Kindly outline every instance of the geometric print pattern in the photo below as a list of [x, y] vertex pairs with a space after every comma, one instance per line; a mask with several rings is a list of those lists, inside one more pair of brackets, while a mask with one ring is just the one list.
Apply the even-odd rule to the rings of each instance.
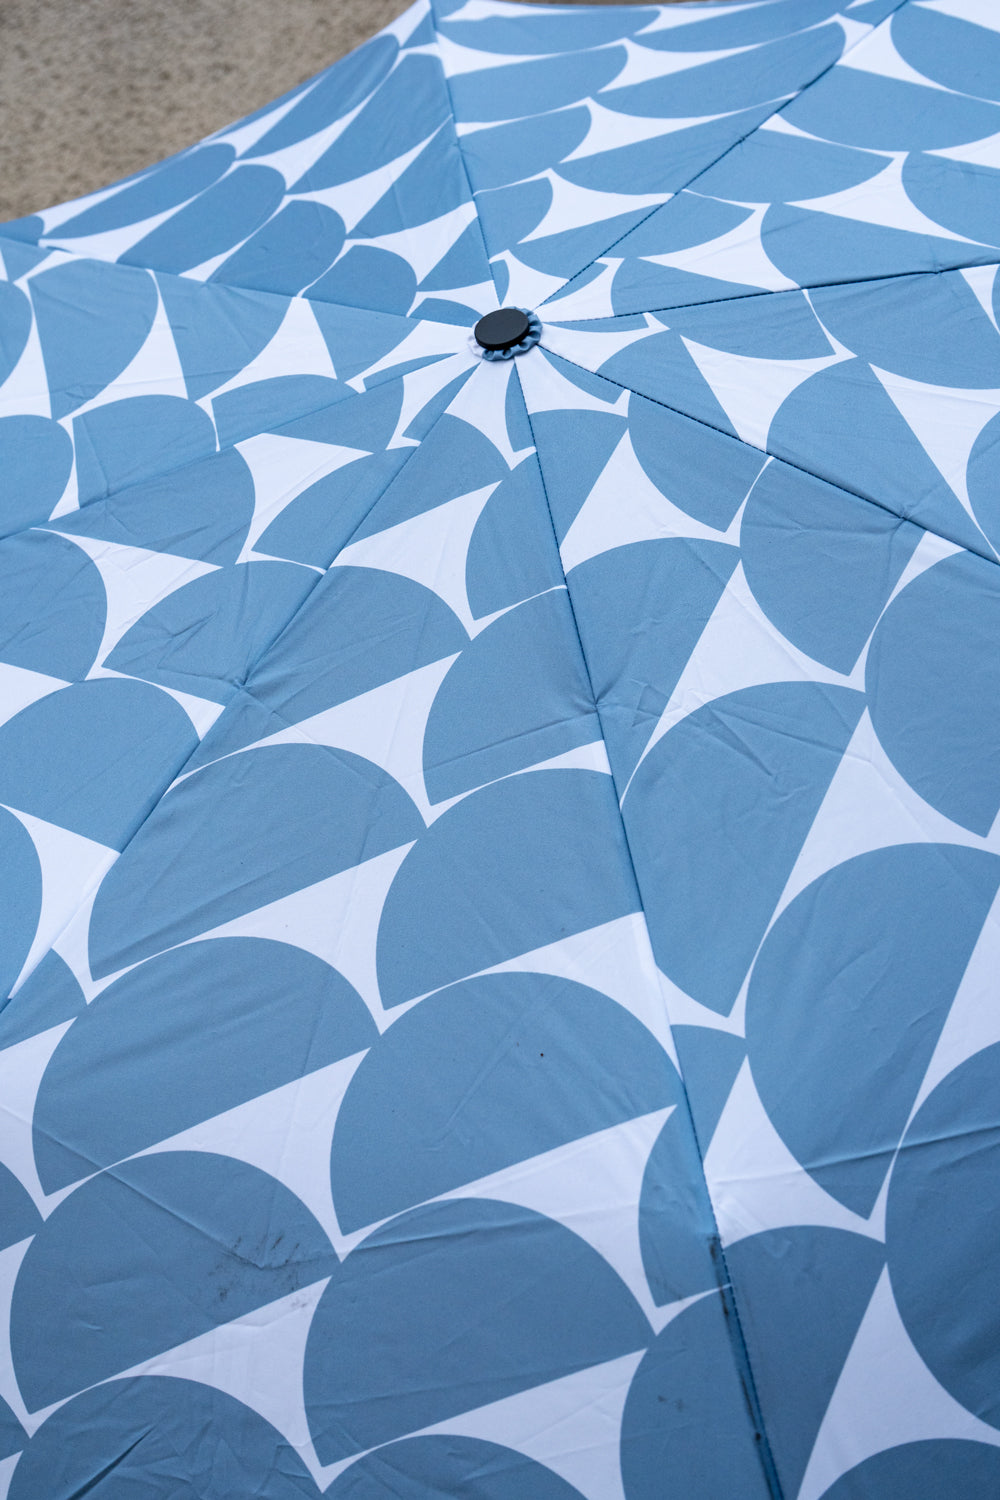
[[[0, 1497], [126, 1497], [539, 1500], [851, 1500], [992, 1493], [1000, 1487], [995, 1179], [1000, 1150], [998, 625], [1000, 378], [1000, 29], [988, 0], [766, 0], [755, 4], [525, 8], [497, 0], [421, 0], [383, 34], [278, 103], [128, 182], [0, 228], [0, 810], [3, 995], [0, 1011]], [[502, 302], [538, 311], [541, 345], [511, 362], [479, 359], [470, 327]]]

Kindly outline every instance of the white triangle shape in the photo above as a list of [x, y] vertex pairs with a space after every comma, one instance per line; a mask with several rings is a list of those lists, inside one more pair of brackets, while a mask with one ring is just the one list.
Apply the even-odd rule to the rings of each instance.
[[[917, 382], [873, 366], [874, 373], [926, 453], [973, 520], [966, 475], [972, 450], [983, 429], [1000, 411], [1000, 389], [957, 389]], [[985, 546], [991, 546], [984, 536]]]
[[182, 586], [217, 570], [217, 566], [177, 555], [118, 543], [74, 533], [56, 532], [84, 552], [96, 566], [105, 589], [107, 610], [104, 633], [96, 660], [99, 666], [132, 626], [152, 608]]
[[423, 771], [423, 741], [434, 700], [447, 672], [457, 659], [457, 653], [430, 664], [333, 707], [258, 742], [261, 746], [308, 741], [350, 751], [380, 766], [400, 784], [415, 803], [428, 824], [452, 803], [431, 805], [427, 797]]
[[339, 1110], [352, 1079], [366, 1052], [358, 1052], [234, 1107], [137, 1153], [142, 1156], [181, 1151], [196, 1151], [225, 1156], [247, 1163], [277, 1180], [304, 1203], [322, 1227], [341, 1259], [369, 1230], [349, 1236], [341, 1235], [333, 1203], [330, 1174], [331, 1144]]
[[0, 724], [6, 723], [24, 709], [68, 684], [66, 681], [8, 663], [0, 662]]
[[679, 678], [639, 763], [668, 731], [684, 717], [716, 699], [745, 688], [780, 682], [813, 682], [848, 685], [851, 679], [820, 664], [792, 645], [763, 614], [746, 581], [742, 564], [738, 564]]
[[469, 606], [465, 582], [467, 553], [473, 532], [486, 503], [498, 486], [494, 483], [452, 500], [349, 545], [338, 555], [334, 566], [367, 567], [396, 573], [409, 578], [434, 592], [456, 615], [472, 636], [477, 628]]
[[523, 1161], [441, 1195], [441, 1200], [476, 1198], [510, 1203], [551, 1218], [587, 1242], [612, 1268], [630, 1290], [656, 1332], [669, 1319], [670, 1311], [657, 1308], [650, 1294], [643, 1265], [639, 1234], [639, 1201], [649, 1156], [663, 1127], [677, 1106], [671, 1106], [595, 1133]]
[[981, 248], [980, 243], [946, 228], [930, 218], [915, 206], [906, 193], [902, 178], [905, 155], [898, 152], [878, 174], [860, 183], [832, 194], [794, 202], [789, 205], [855, 221], [948, 240]]
[[57, 825], [12, 807], [8, 811], [23, 825], [31, 838], [41, 867], [42, 879], [42, 902], [35, 936], [11, 995], [15, 994], [64, 930], [84, 900], [95, 893], [105, 874], [118, 857], [118, 851]]
[[366, 456], [369, 450], [274, 434], [259, 434], [234, 445], [251, 471], [254, 487], [254, 513], [237, 562], [247, 561], [263, 532], [284, 508], [320, 478], [332, 473], [359, 457]]
[[[771, 291], [796, 289], [797, 284], [778, 269], [769, 258], [762, 244], [761, 228], [767, 206], [757, 206], [749, 218], [715, 239], [678, 251], [643, 256], [650, 263], [671, 267], [702, 276], [715, 278]], [[669, 311], [665, 311], [664, 318], [669, 322]], [[625, 242], [619, 248], [628, 248]]]
[[882, 1273], [824, 1417], [797, 1500], [819, 1500], [839, 1477], [876, 1453], [895, 1446], [937, 1438], [965, 1439], [1000, 1446], [1000, 1433], [965, 1410], [944, 1390], [917, 1353], [898, 1314], [887, 1270]]
[[570, 936], [500, 963], [482, 973], [538, 973], [561, 977], [599, 991], [623, 1007], [653, 1035], [677, 1067], [678, 1061], [670, 1030], [658, 973], [653, 959], [644, 914], [637, 912]]
[[563, 566], [567, 573], [580, 564], [613, 549], [642, 541], [678, 538], [722, 541], [724, 534], [704, 524], [680, 509], [653, 484], [639, 464], [627, 432], [612, 455], [567, 532], [560, 549]]
[[55, 1049], [73, 1021], [66, 1021], [0, 1051], [0, 1161], [17, 1179], [32, 1199], [42, 1216], [46, 1217], [73, 1187], [47, 1196], [42, 1188], [35, 1164], [33, 1144], [33, 1121], [38, 1089]]
[[187, 399], [187, 388], [172, 332], [157, 284], [149, 272], [132, 270], [124, 274], [135, 276], [147, 276], [156, 296], [157, 305], [153, 323], [142, 345], [122, 372], [92, 398], [73, 410], [73, 418], [122, 399], [150, 395], [166, 395]]
[[799, 1225], [827, 1226], [872, 1236], [870, 1223], [841, 1205], [804, 1170], [777, 1133], [760, 1100], [747, 1060], [743, 1062], [704, 1156], [704, 1168], [721, 1241], [725, 1247], [749, 1236], [773, 1229]]
[[378, 927], [388, 890], [412, 844], [406, 844], [206, 931], [199, 938], [242, 936], [269, 938], [301, 947], [337, 969], [359, 993], [382, 1031], [406, 1008], [396, 1007], [388, 1013], [383, 1010], [378, 989], [376, 950]]
[[783, 360], [761, 358], [713, 349], [682, 335], [682, 341], [742, 441], [761, 450], [766, 450], [770, 426], [778, 410], [795, 389], [811, 376], [842, 361], [849, 356], [838, 352], [812, 358]]
[[918, 8], [945, 15], [996, 31], [1000, 31], [1000, 16], [991, 0], [917, 0]]
[[314, 315], [311, 304], [302, 297], [287, 298], [287, 307], [281, 323], [265, 347], [248, 364], [197, 403], [207, 410], [215, 398], [253, 383], [294, 373], [336, 379], [336, 372], [330, 353]]
[[321, 1466], [310, 1435], [303, 1394], [303, 1369], [306, 1344], [316, 1308], [330, 1280], [325, 1278], [123, 1371], [116, 1379], [146, 1376], [174, 1377], [207, 1385], [235, 1398], [271, 1424], [290, 1443], [321, 1489], [341, 1466]]
[[585, 1500], [625, 1500], [621, 1477], [619, 1452], [623, 1413], [631, 1382], [645, 1351], [639, 1351], [492, 1403], [423, 1430], [428, 1434], [453, 1434], [492, 1442], [514, 1450], [554, 1471], [578, 1490]]

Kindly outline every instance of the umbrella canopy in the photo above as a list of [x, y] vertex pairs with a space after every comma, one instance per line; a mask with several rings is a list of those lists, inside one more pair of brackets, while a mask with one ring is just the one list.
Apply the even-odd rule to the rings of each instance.
[[421, 0], [391, 28], [301, 89], [147, 174], [2, 229], [0, 301], [0, 811], [2, 922], [0, 1491], [11, 1500], [461, 1497], [477, 1500], [742, 1500], [985, 1495], [1000, 1491], [998, 808], [1000, 804], [1000, 415], [1000, 29], [992, 0], [819, 0], [571, 9], [469, 0]]

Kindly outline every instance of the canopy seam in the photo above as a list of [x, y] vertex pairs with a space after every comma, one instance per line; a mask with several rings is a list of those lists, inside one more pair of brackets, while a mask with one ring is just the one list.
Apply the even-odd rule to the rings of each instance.
[[[345, 395], [338, 400], [296, 411], [271, 427], [248, 434], [224, 445], [219, 445], [211, 452], [177, 465], [162, 469], [129, 483], [111, 488], [105, 494], [79, 504], [75, 510], [65, 512], [60, 516], [52, 516], [31, 525], [0, 534], [0, 542], [36, 530], [59, 530], [59, 521], [87, 514], [89, 507], [100, 505], [114, 498], [127, 496], [129, 491], [146, 485], [159, 483], [196, 466], [237, 450], [239, 443], [249, 441], [252, 436], [283, 436], [282, 429], [292, 424], [331, 410], [350, 400], [350, 395]], [[360, 396], [402, 377], [393, 375], [390, 370], [385, 381], [377, 380], [360, 392], [350, 389], [353, 396]], [[184, 553], [170, 554], [181, 557], [189, 557]], [[201, 559], [189, 558], [193, 562]], [[442, 354], [441, 359], [450, 357]]]
[[1000, 566], [1000, 557], [979, 550], [950, 536], [946, 532], [917, 519], [902, 514], [886, 503], [864, 494], [839, 481], [830, 479], [782, 455], [755, 446], [701, 418], [672, 405], [663, 400], [628, 386], [608, 375], [592, 371], [560, 352], [556, 357], [584, 373], [598, 378], [667, 410], [755, 453], [761, 453], [774, 462], [782, 464], [812, 479], [894, 516], [898, 521], [911, 525], [993, 565]]
[[[721, 1264], [723, 1275], [719, 1277], [718, 1286], [725, 1316], [733, 1330], [731, 1345], [738, 1376], [742, 1385], [765, 1480], [773, 1500], [784, 1499], [765, 1422], [742, 1323], [704, 1167], [704, 1152], [696, 1127], [687, 1086], [683, 1074], [678, 1072], [687, 1120], [697, 1153], [713, 1224], [712, 1260]], [[607, 739], [601, 707], [596, 694], [567, 575], [564, 570], [541, 458], [530, 410], [518, 375], [518, 385], [535, 448], [536, 462], [554, 545], [565, 587], [573, 626], [589, 689], [606, 749]], [[645, 902], [612, 768], [610, 773], [624, 843], [644, 922], [648, 930]], [[667, 1025], [672, 1024], [664, 1001], [663, 1010]]]
[[440, 50], [437, 9], [437, 0], [429, 0], [429, 14], [434, 29], [435, 43], [450, 112], [450, 121], [463, 174], [470, 196], [489, 274], [498, 304], [502, 301], [488, 246], [486, 242], [478, 207], [476, 192], [471, 179], [460, 136], [457, 128], [458, 120], [449, 79]]
[[[878, 27], [872, 27], [872, 31], [845, 48], [835, 60], [791, 95], [783, 98], [768, 115], [723, 150], [711, 161], [678, 187], [661, 203], [656, 205], [634, 225], [620, 235], [606, 248], [580, 268], [539, 305], [544, 306], [561, 293], [586, 271], [613, 250], [615, 246], [639, 229], [681, 193], [687, 190], [702, 176], [716, 166], [746, 140], [757, 133], [765, 124], [806, 93], [844, 60], [855, 48], [863, 43]], [[908, 0], [898, 0], [893, 9], [878, 25], [884, 25]]]
[[[551, 325], [571, 328], [580, 323], [597, 322], [609, 322], [614, 320], [683, 312], [692, 307], [702, 308], [753, 301], [762, 298], [791, 295], [841, 287], [859, 288], [873, 285], [882, 281], [898, 281], [907, 277], [938, 276], [974, 269], [1000, 266], [1000, 259], [971, 261], [951, 266], [892, 272], [843, 280], [798, 285], [780, 288], [749, 288], [746, 293], [714, 298], [703, 298], [688, 302], [578, 318], [567, 318], [564, 322], [554, 318], [549, 320]], [[995, 252], [996, 247], [986, 247]]]
[[[230, 706], [244, 689], [245, 678], [257, 669], [302, 612], [318, 586], [329, 574], [337, 559], [353, 540], [395, 480], [405, 469], [408, 458], [397, 473], [391, 476], [339, 548], [333, 560], [316, 578], [315, 582], [282, 626], [247, 668], [242, 682], [235, 684], [236, 692], [223, 709], [207, 733], [209, 734], [224, 717]], [[200, 750], [205, 738], [201, 736], [185, 758], [174, 770], [170, 781], [124, 843], [116, 858], [102, 876], [97, 888], [98, 893], [103, 881], [134, 842], [146, 824], [178, 782], [193, 758]], [[94, 893], [88, 893], [75, 908], [30, 971], [19, 978], [18, 992], [67, 931]], [[446, 413], [439, 412], [421, 442], [427, 438]], [[0, 1015], [16, 996], [10, 995], [0, 1003]], [[409, 457], [418, 451], [420, 444], [416, 444], [409, 451]], [[132, 681], [148, 682], [147, 678], [127, 678]], [[150, 682], [149, 685], [165, 692], [158, 684]], [[253, 748], [252, 744], [241, 748], [245, 750]], [[88, 968], [89, 964], [89, 946], [88, 942]]]
[[[322, 277], [316, 278], [297, 292], [278, 291], [233, 280], [192, 277], [189, 272], [168, 271], [153, 265], [140, 265], [85, 254], [41, 236], [36, 243], [17, 240], [3, 233], [4, 225], [0, 223], [0, 254], [4, 244], [43, 250], [50, 255], [62, 255], [76, 262], [97, 261], [103, 265], [117, 266], [124, 272], [146, 273], [156, 278], [166, 277], [193, 285], [222, 291], [231, 290], [246, 292], [287, 304], [302, 301], [374, 316], [404, 320], [415, 324], [430, 323], [443, 328], [461, 326], [439, 318], [433, 318], [413, 312], [401, 313], [357, 303], [348, 303], [329, 297], [307, 295]], [[14, 280], [6, 278], [13, 286], [26, 275], [31, 276], [55, 267], [43, 267], [41, 262]]]

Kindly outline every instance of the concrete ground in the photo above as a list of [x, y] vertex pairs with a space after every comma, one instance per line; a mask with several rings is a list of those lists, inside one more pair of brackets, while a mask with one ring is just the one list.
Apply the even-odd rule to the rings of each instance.
[[410, 0], [0, 0], [0, 220], [16, 217], [99, 188], [171, 154], [276, 98], [364, 41], [405, 9]]

